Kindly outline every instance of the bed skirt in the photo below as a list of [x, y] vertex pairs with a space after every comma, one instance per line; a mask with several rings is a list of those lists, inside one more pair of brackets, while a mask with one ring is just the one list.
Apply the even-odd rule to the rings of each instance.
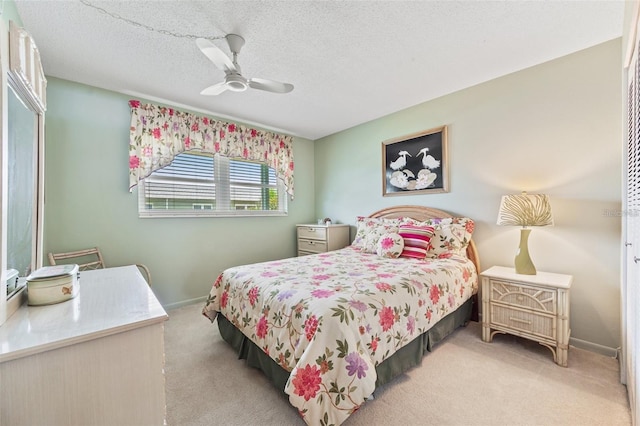
[[[473, 299], [470, 299], [454, 311], [443, 318], [429, 330], [418, 337], [400, 349], [376, 367], [377, 378], [376, 387], [387, 383], [404, 372], [420, 364], [424, 355], [451, 333], [459, 327], [467, 324], [471, 318], [473, 306]], [[261, 350], [258, 346], [245, 336], [222, 315], [218, 313], [217, 321], [221, 336], [238, 354], [238, 359], [245, 359], [249, 366], [262, 370], [275, 386], [283, 392], [290, 373], [284, 369]]]

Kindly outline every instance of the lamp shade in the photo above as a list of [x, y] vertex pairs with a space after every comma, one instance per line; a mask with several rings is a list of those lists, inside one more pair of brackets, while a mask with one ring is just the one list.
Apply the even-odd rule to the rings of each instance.
[[528, 194], [524, 191], [523, 194], [502, 196], [498, 217], [497, 224], [502, 225], [521, 226], [525, 227], [532, 226], [542, 226], [553, 225], [553, 219], [549, 197], [543, 194]]

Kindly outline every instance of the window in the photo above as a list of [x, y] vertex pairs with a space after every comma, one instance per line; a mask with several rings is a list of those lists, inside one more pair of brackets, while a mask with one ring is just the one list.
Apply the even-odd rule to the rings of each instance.
[[212, 210], [213, 208], [213, 204], [209, 203], [193, 203], [193, 209], [196, 210]]
[[273, 169], [263, 164], [231, 159], [218, 155], [189, 151], [177, 155], [171, 164], [153, 173], [143, 181], [139, 189], [139, 217], [262, 216], [286, 215], [287, 210], [286, 190], [282, 181], [277, 179]]

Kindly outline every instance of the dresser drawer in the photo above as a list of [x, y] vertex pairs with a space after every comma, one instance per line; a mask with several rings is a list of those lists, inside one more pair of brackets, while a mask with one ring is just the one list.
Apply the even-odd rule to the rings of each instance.
[[327, 236], [327, 227], [299, 226], [297, 229], [298, 235], [298, 239], [309, 239], [322, 240], [326, 240]]
[[531, 312], [528, 312], [492, 304], [491, 307], [491, 326], [499, 326], [507, 328], [511, 330], [516, 330], [547, 339], [556, 340], [556, 317], [542, 315]]
[[327, 245], [326, 241], [313, 240], [309, 239], [298, 239], [298, 251], [307, 252], [319, 253], [327, 251]]
[[349, 245], [349, 225], [343, 224], [324, 225], [304, 224], [298, 224], [296, 229], [297, 237], [297, 247], [299, 256], [309, 254], [322, 253], [340, 249]]
[[491, 301], [495, 301], [507, 305], [531, 309], [542, 313], [555, 314], [557, 307], [556, 299], [557, 295], [556, 290], [530, 286], [522, 284], [513, 284], [508, 282], [490, 279], [491, 289]]

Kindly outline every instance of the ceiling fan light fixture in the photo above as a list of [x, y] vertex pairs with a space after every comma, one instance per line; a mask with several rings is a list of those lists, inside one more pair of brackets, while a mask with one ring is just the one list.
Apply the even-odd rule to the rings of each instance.
[[247, 82], [242, 76], [235, 74], [229, 74], [226, 79], [226, 84], [229, 90], [237, 92], [241, 92], [247, 90], [248, 86]]

